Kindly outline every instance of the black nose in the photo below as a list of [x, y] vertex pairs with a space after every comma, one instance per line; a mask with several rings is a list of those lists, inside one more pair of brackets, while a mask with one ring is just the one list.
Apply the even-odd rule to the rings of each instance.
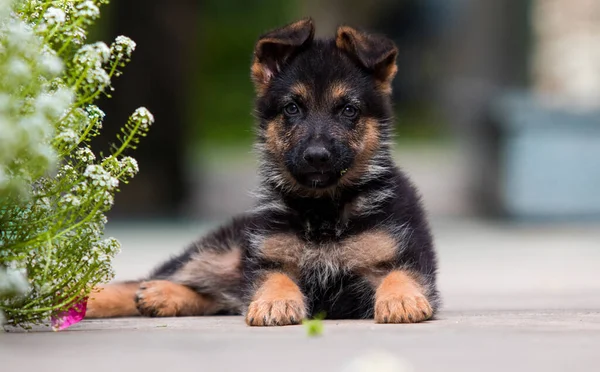
[[310, 147], [304, 152], [303, 156], [307, 163], [314, 167], [319, 168], [327, 165], [331, 157], [331, 155], [329, 151], [323, 147]]

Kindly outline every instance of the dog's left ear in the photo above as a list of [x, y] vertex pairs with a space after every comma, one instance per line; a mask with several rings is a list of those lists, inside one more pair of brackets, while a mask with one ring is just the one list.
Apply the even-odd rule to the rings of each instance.
[[274, 76], [278, 74], [285, 63], [289, 62], [290, 57], [303, 46], [311, 42], [314, 37], [314, 25], [311, 18], [306, 18], [287, 25], [283, 27], [269, 32], [261, 36], [256, 44], [254, 52], [254, 59], [251, 70], [253, 80], [259, 94], [264, 91]]
[[393, 41], [384, 36], [373, 34], [368, 34], [347, 26], [342, 26], [338, 28], [336, 38], [336, 46], [347, 53], [364, 67], [372, 72], [380, 89], [388, 93], [391, 93], [391, 83], [397, 71], [396, 60], [398, 51]]

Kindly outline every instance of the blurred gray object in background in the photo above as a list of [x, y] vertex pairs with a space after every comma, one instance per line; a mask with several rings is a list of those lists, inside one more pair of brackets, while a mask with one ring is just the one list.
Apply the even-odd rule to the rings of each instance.
[[500, 97], [491, 107], [491, 122], [495, 126], [489, 134], [498, 137], [491, 139], [493, 153], [490, 159], [496, 158], [495, 164], [491, 164], [497, 176], [490, 180], [496, 183], [497, 202], [501, 212], [511, 217], [523, 219], [563, 219], [600, 218], [600, 111], [579, 112], [546, 104], [542, 99], [526, 92], [512, 92]]

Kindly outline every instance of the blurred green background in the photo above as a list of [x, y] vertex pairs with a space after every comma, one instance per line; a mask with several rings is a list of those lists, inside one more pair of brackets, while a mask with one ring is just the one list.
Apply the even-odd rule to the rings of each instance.
[[[92, 39], [109, 40], [122, 33], [139, 43], [132, 62], [115, 86], [114, 98], [100, 103], [107, 113], [105, 134], [94, 145], [102, 150], [113, 132], [136, 106], [145, 105], [156, 115], [156, 125], [136, 153], [142, 173], [121, 191], [111, 217], [119, 219], [223, 219], [251, 207], [252, 201], [248, 194], [256, 184], [256, 162], [251, 151], [254, 120], [252, 115], [253, 93], [249, 72], [254, 43], [261, 33], [308, 15], [315, 20], [318, 37], [333, 36], [336, 27], [342, 23], [388, 35], [399, 47], [399, 71], [394, 86], [398, 162], [410, 174], [420, 188], [430, 214], [443, 217], [468, 216], [566, 220], [597, 218], [600, 214], [599, 180], [586, 174], [594, 164], [583, 162], [579, 153], [569, 153], [563, 145], [558, 151], [565, 151], [563, 168], [579, 171], [568, 175], [547, 159], [538, 139], [526, 146], [520, 146], [531, 131], [514, 131], [514, 116], [519, 112], [527, 113], [530, 122], [518, 128], [543, 125], [534, 113], [571, 112], [584, 121], [597, 122], [594, 104], [581, 111], [574, 104], [543, 106], [536, 97], [539, 92], [555, 97], [574, 96], [568, 85], [568, 72], [549, 71], [547, 66], [561, 65], [560, 56], [551, 53], [553, 43], [572, 30], [574, 24], [585, 24], [585, 11], [570, 14], [561, 33], [544, 33], [544, 25], [570, 9], [567, 1], [546, 2], [542, 0], [447, 0], [303, 1], [179, 0], [114, 0], [103, 9], [103, 17], [94, 30]], [[570, 185], [560, 181], [568, 177], [590, 192], [570, 196]], [[515, 101], [531, 102], [522, 107], [498, 104], [519, 93], [526, 98]], [[567, 131], [577, 148], [578, 129], [572, 125]], [[572, 50], [595, 47], [573, 39]], [[591, 103], [600, 101], [592, 90]], [[594, 14], [594, 5], [588, 2], [589, 14]], [[599, 137], [595, 128], [591, 138]], [[566, 133], [555, 132], [561, 139]]]

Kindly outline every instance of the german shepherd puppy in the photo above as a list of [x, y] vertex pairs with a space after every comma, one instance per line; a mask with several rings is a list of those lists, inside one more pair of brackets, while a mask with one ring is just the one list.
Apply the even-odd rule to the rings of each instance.
[[374, 318], [377, 323], [400, 323], [419, 322], [432, 318], [440, 304], [436, 283], [436, 258], [429, 227], [415, 187], [395, 165], [390, 154], [392, 124], [391, 83], [397, 70], [396, 63], [397, 50], [392, 40], [344, 26], [338, 28], [334, 39], [315, 39], [313, 21], [307, 18], [264, 34], [256, 43], [251, 73], [256, 90], [257, 148], [260, 155], [260, 186], [255, 209], [194, 243], [181, 254], [164, 263], [143, 281], [112, 284], [93, 295], [88, 307], [87, 318], [143, 315], [160, 317], [223, 314], [243, 314], [249, 326], [277, 326], [297, 324], [307, 317], [322, 311], [329, 318]]

